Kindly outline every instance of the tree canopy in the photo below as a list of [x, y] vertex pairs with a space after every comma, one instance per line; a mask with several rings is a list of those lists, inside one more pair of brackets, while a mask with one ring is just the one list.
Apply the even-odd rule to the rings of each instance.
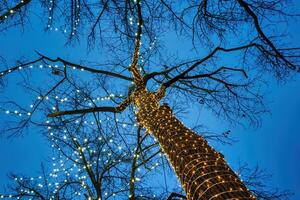
[[[104, 199], [119, 197], [124, 198], [130, 197], [154, 199], [166, 198], [169, 194], [152, 186], [151, 173], [158, 166], [164, 176], [169, 163], [163, 158], [157, 142], [138, 126], [135, 107], [130, 105], [129, 98], [137, 86], [130, 67], [135, 64], [142, 76], [141, 80], [150, 91], [157, 92], [163, 87], [166, 91], [166, 96], [162, 101], [172, 107], [176, 114], [180, 115], [193, 106], [198, 105], [230, 123], [248, 126], [259, 126], [263, 114], [269, 111], [264, 98], [265, 85], [273, 78], [280, 82], [286, 82], [300, 72], [300, 48], [291, 43], [284, 29], [299, 16], [290, 1], [234, 0], [175, 1], [163, 0], [126, 0], [122, 1], [108, 0], [95, 1], [91, 0], [72, 0], [68, 1], [46, 0], [32, 0], [10, 1], [0, 1], [0, 35], [5, 38], [9, 31], [21, 30], [25, 32], [40, 29], [46, 34], [54, 32], [58, 34], [58, 43], [64, 43], [65, 47], [54, 52], [47, 52], [47, 47], [33, 51], [22, 57], [14, 57], [12, 61], [0, 52], [1, 64], [0, 72], [1, 96], [0, 110], [5, 116], [1, 123], [1, 135], [12, 137], [35, 131], [41, 132], [55, 150], [53, 160], [54, 169], [49, 175], [56, 181], [48, 180], [48, 167], [42, 167], [44, 176], [37, 180], [29, 178], [20, 179], [18, 175], [10, 175], [17, 182], [11, 189], [15, 192], [11, 197], [51, 199], [72, 199], [78, 196], [83, 198]], [[275, 193], [254, 189], [264, 184], [249, 182], [249, 186], [259, 198], [280, 198], [288, 196], [289, 192]], [[193, 128], [207, 138], [225, 143], [233, 143], [227, 132], [221, 134], [209, 133], [202, 127]], [[181, 189], [177, 188], [174, 195], [180, 198]]]

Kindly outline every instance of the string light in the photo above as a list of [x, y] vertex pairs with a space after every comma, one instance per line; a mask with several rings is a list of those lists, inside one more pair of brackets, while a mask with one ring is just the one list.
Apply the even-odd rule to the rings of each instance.
[[21, 8], [29, 2], [29, 0], [21, 0], [17, 5], [10, 9], [3, 15], [0, 16], [0, 20], [6, 19], [10, 16], [15, 14], [16, 12], [17, 11], [21, 9], [19, 8]]

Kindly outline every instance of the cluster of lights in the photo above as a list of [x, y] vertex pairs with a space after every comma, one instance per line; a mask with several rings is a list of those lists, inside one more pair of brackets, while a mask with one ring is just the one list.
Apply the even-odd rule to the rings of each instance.
[[[57, 158], [56, 157], [52, 157], [53, 164], [52, 162], [53, 169], [47, 176], [55, 181], [44, 181], [42, 176], [32, 177], [29, 179], [21, 178], [23, 177], [13, 179], [17, 182], [21, 182], [25, 181], [24, 183], [29, 181], [29, 180], [34, 182], [37, 188], [41, 189], [47, 187], [48, 189], [52, 188], [52, 195], [50, 200], [54, 200], [61, 187], [66, 183], [71, 180], [80, 182], [83, 188], [87, 188], [89, 181], [87, 175], [81, 174], [88, 168], [93, 168], [98, 163], [95, 161], [91, 162], [87, 161], [87, 164], [83, 166], [76, 163], [82, 161], [83, 161], [84, 152], [92, 148], [89, 146], [85, 147], [80, 147], [71, 154], [77, 157], [76, 162], [71, 161], [71, 163], [65, 163], [71, 160], [69, 159], [63, 159], [61, 155]], [[97, 160], [101, 161], [102, 160], [106, 163], [110, 162], [115, 163], [122, 162], [121, 159], [113, 160], [110, 159], [112, 155], [111, 152], [103, 150], [103, 155]], [[21, 189], [19, 192], [25, 196], [32, 196], [36, 195], [36, 189]], [[19, 199], [21, 197], [17, 194], [9, 194], [7, 195], [0, 195], [0, 198], [15, 198]], [[103, 191], [104, 196], [113, 195], [111, 196], [116, 196], [116, 193], [113, 192], [111, 193]], [[59, 147], [53, 143], [52, 147], [56, 150], [61, 151]], [[75, 193], [76, 196], [81, 196], [83, 193], [77, 190]], [[124, 158], [128, 153], [120, 151], [121, 154]], [[141, 180], [141, 178], [136, 177], [135, 180], [137, 182]], [[92, 152], [96, 153], [96, 150], [89, 150], [90, 154]], [[122, 146], [118, 146], [119, 151], [123, 149]], [[88, 139], [86, 138], [82, 140], [87, 143]], [[77, 138], [71, 138], [72, 140], [77, 141]], [[52, 140], [57, 143], [57, 138]], [[99, 137], [99, 141], [102, 141], [102, 137]], [[67, 138], [66, 134], [63, 138]], [[112, 138], [109, 142], [113, 142]], [[66, 178], [59, 179], [64, 176]], [[89, 199], [93, 199], [90, 196]], [[73, 178], [72, 180], [71, 175]]]
[[[139, 125], [147, 130], [146, 131], [153, 135], [159, 143], [162, 150], [176, 173], [176, 175], [187, 195], [187, 200], [208, 199], [233, 199], [237, 198], [250, 199], [257, 199], [246, 187], [240, 178], [231, 170], [221, 154], [215, 151], [204, 138], [195, 133], [178, 120], [173, 114], [171, 109], [166, 105], [160, 106], [160, 100], [165, 96], [165, 87], [161, 86], [157, 92], [148, 92], [144, 85], [143, 79], [138, 69], [137, 65], [132, 65], [130, 68], [136, 85], [136, 89], [130, 97], [131, 101], [136, 107], [135, 111]], [[133, 64], [135, 59], [138, 59], [140, 42], [137, 36], [136, 45], [138, 51], [133, 54]]]
[[[78, 162], [83, 159], [82, 158], [83, 154], [87, 151], [88, 151], [87, 149], [91, 149], [90, 146], [85, 146], [87, 147], [78, 147], [78, 149], [71, 155], [74, 156], [74, 155], [78, 157], [79, 158], [74, 161]], [[54, 170], [50, 176], [55, 177], [57, 177], [57, 173], [59, 172], [61, 167], [64, 165], [57, 162], [52, 164], [54, 165], [52, 166], [58, 166]], [[79, 171], [88, 168], [92, 168], [97, 165], [96, 161], [91, 162], [93, 163], [88, 162], [87, 164], [88, 165], [83, 167], [83, 169], [79, 169]], [[86, 176], [81, 176], [75, 175], [75, 177], [77, 177], [79, 181], [83, 181], [83, 185], [87, 181]], [[109, 159], [112, 155], [113, 154], [104, 148], [103, 147], [102, 152], [108, 152], [105, 154]], [[134, 178], [129, 181], [133, 182], [137, 182], [141, 181], [141, 177], [135, 176]], [[77, 138], [70, 138], [66, 135], [64, 135], [63, 138], [64, 140], [69, 139], [77, 141], [79, 140]], [[83, 141], [83, 145], [85, 143], [88, 145], [89, 138], [83, 138], [85, 139], [80, 139], [80, 141]], [[134, 153], [135, 149], [132, 152], [133, 157], [139, 158], [141, 156], [137, 153]], [[150, 169], [154, 169], [159, 166], [159, 163], [155, 163]], [[121, 160], [110, 160], [111, 163], [121, 162]], [[116, 148], [122, 152], [123, 148], [121, 145]], [[89, 150], [89, 154], [96, 153], [96, 151], [90, 150]], [[112, 139], [108, 139], [110, 140], [106, 140], [110, 143], [112, 143], [115, 141]], [[102, 141], [102, 137], [98, 137], [98, 141]], [[101, 159], [106, 163], [110, 162], [109, 161], [109, 160], [104, 161], [103, 158]], [[139, 172], [142, 170], [139, 168], [137, 168], [137, 171]], [[122, 155], [125, 157], [127, 155], [126, 152]], [[104, 197], [108, 195], [108, 193], [104, 193]], [[112, 192], [112, 196], [116, 196], [116, 194]], [[140, 194], [138, 196], [142, 197], [144, 195]], [[51, 136], [55, 135], [54, 134], [50, 132]], [[115, 120], [118, 122], [121, 120], [117, 119]], [[72, 168], [68, 170], [70, 171], [71, 170], [72, 172], [73, 168]], [[52, 147], [54, 148], [57, 146], [53, 145]], [[65, 133], [68, 131], [62, 131]], [[159, 155], [162, 156], [161, 152]], [[76, 164], [74, 164], [75, 168]], [[54, 137], [53, 140], [55, 140]], [[118, 142], [115, 143], [118, 144]], [[52, 159], [55, 160], [55, 158]], [[129, 185], [129, 183], [126, 184]], [[100, 157], [99, 160], [100, 162]]]
[[[52, 162], [53, 170], [49, 174], [49, 178], [57, 179], [62, 176], [59, 174], [63, 174], [66, 178], [62, 181], [51, 183], [48, 184], [47, 187], [54, 187], [52, 199], [56, 199], [54, 198], [60, 187], [62, 185], [68, 181], [68, 177], [72, 175], [79, 181], [81, 182], [82, 187], [87, 188], [87, 177], [84, 175], [77, 174], [86, 169], [86, 167], [91, 168], [96, 165], [96, 160], [90, 163], [88, 162], [87, 166], [80, 168], [75, 164], [71, 168], [67, 168], [63, 160], [57, 161], [54, 157]], [[78, 148], [78, 150], [73, 152], [72, 156], [76, 156], [79, 157], [74, 160], [78, 163], [82, 158], [82, 154], [88, 150], [86, 149], [90, 149], [90, 145], [86, 147], [82, 147]], [[38, 96], [37, 99], [40, 100], [51, 100], [51, 98], [60, 99], [64, 102], [69, 100], [66, 98], [60, 98], [57, 96], [54, 97], [50, 96]], [[58, 142], [54, 137], [54, 132], [52, 132], [52, 128], [49, 124], [48, 128], [50, 137], [52, 137], [54, 142]], [[109, 96], [103, 99], [99, 97], [94, 99], [95, 101], [100, 100], [107, 100], [116, 96], [117, 95], [111, 94]], [[116, 118], [116, 122], [120, 123], [125, 128], [129, 123], [124, 122], [120, 122], [120, 120]], [[36, 187], [41, 188], [45, 187], [44, 183], [42, 181], [38, 183]], [[111, 157], [111, 153], [103, 148], [103, 152], [107, 152], [106, 154], [107, 158]], [[16, 196], [11, 194], [9, 195], [1, 196], [4, 198], [13, 198]], [[131, 181], [138, 182], [142, 179], [138, 177], [134, 177]], [[154, 169], [159, 166], [159, 163], [155, 163], [150, 169]], [[63, 151], [56, 146], [55, 143], [51, 146], [59, 151]], [[30, 178], [31, 181], [42, 179], [41, 176], [37, 178]], [[116, 148], [122, 152], [123, 148], [121, 145]], [[67, 141], [68, 135], [63, 135], [62, 138]], [[83, 139], [83, 143], [88, 143], [88, 139], [87, 138]], [[29, 190], [24, 192], [29, 195], [33, 192]], [[121, 162], [121, 160], [112, 160], [113, 163], [117, 162]], [[77, 191], [76, 195], [80, 196], [82, 193]], [[114, 142], [111, 138], [108, 143], [112, 143]], [[74, 140], [74, 141], [78, 140], [77, 138], [68, 138]], [[24, 179], [20, 178], [15, 180], [21, 181]], [[31, 103], [30, 108], [32, 108], [35, 106]], [[137, 154], [133, 154], [138, 158], [140, 156]], [[89, 153], [97, 153], [91, 150]], [[46, 121], [47, 125], [51, 121]], [[103, 140], [100, 136], [98, 140]], [[107, 159], [105, 163], [110, 161]], [[139, 167], [136, 171], [140, 171]], [[113, 193], [113, 197], [117, 194]], [[17, 111], [13, 113], [20, 113]], [[84, 123], [88, 123], [86, 120]], [[79, 89], [77, 92], [80, 93]], [[127, 155], [125, 153], [123, 156]], [[109, 118], [106, 119], [109, 120]], [[136, 124], [133, 125], [136, 126]]]
[[139, 125], [144, 128], [155, 137], [158, 141], [162, 150], [171, 164], [186, 193], [189, 200], [204, 199], [226, 199], [233, 198], [256, 199], [246, 187], [237, 175], [231, 170], [221, 154], [215, 151], [204, 138], [198, 135], [188, 128], [183, 125], [173, 114], [170, 108], [166, 105], [160, 106], [159, 101], [164, 95], [165, 88], [162, 86], [157, 93], [153, 93], [149, 92], [141, 86], [140, 89], [134, 92], [131, 98], [136, 107], [136, 113]]

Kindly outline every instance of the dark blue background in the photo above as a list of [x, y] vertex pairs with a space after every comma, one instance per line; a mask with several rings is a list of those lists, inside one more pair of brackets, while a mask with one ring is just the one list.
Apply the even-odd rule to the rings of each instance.
[[[299, 75], [285, 84], [279, 84], [275, 81], [270, 79], [267, 96], [268, 100], [272, 100], [269, 104], [272, 115], [264, 115], [261, 128], [256, 129], [252, 128], [246, 129], [239, 127], [233, 127], [225, 122], [214, 117], [208, 111], [201, 109], [196, 112], [191, 110], [184, 120], [188, 125], [192, 126], [198, 117], [200, 122], [215, 131], [223, 131], [228, 129], [232, 129], [232, 135], [240, 141], [232, 146], [215, 145], [217, 149], [223, 152], [226, 158], [233, 168], [236, 168], [240, 162], [246, 162], [253, 166], [258, 165], [273, 174], [270, 185], [284, 189], [289, 189], [296, 194], [291, 198], [295, 200], [300, 200], [300, 109], [300, 80]], [[44, 33], [42, 25], [37, 22], [32, 22], [29, 28], [26, 28], [25, 32], [21, 33], [19, 29], [12, 29], [4, 34], [0, 34], [0, 42], [1, 56], [8, 58], [8, 63], [12, 63], [15, 59], [23, 56], [28, 57], [34, 57], [34, 49], [54, 56], [62, 56], [70, 59], [91, 57], [93, 58], [98, 57], [94, 54], [87, 54], [85, 44], [71, 47], [66, 47], [61, 33], [53, 31], [49, 33]], [[8, 184], [7, 173], [11, 171], [18, 172], [29, 175], [34, 175], [38, 173], [41, 161], [49, 156], [49, 149], [41, 136], [32, 129], [29, 133], [20, 138], [9, 140], [0, 138], [0, 185]], [[288, 31], [291, 36], [293, 46], [300, 46], [300, 22], [296, 23], [292, 22], [289, 26]], [[0, 112], [0, 120], [5, 120], [6, 115]], [[9, 84], [14, 85], [10, 81]]]

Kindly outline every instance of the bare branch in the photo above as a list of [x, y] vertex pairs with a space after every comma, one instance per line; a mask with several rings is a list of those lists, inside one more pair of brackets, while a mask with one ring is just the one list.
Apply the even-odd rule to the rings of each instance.
[[25, 6], [31, 2], [31, 0], [21, 0], [20, 3], [19, 3], [13, 7], [8, 10], [8, 11], [1, 15], [0, 16], [0, 22], [1, 24], [4, 20], [13, 15]]
[[119, 78], [128, 81], [132, 81], [133, 79], [129, 77], [122, 75], [118, 73], [112, 72], [109, 71], [96, 69], [80, 65], [66, 60], [58, 57], [59, 58], [53, 59], [51, 58], [46, 56], [39, 53], [37, 53], [41, 56], [39, 58], [29, 62], [23, 63], [11, 68], [4, 70], [0, 72], [0, 77], [16, 71], [21, 68], [30, 68], [31, 65], [37, 63], [41, 61], [46, 60], [53, 62], [59, 62], [63, 63], [65, 67], [74, 67], [78, 69], [87, 71], [93, 73], [108, 75], [109, 76]]
[[138, 16], [138, 20], [136, 36], [135, 41], [135, 46], [132, 58], [132, 62], [129, 69], [132, 72], [134, 81], [137, 87], [144, 87], [144, 84], [143, 79], [138, 69], [137, 65], [140, 52], [141, 40], [142, 29], [143, 21], [141, 7], [140, 2], [141, 1], [137, 0], [136, 4]]
[[116, 107], [96, 107], [85, 109], [72, 110], [66, 111], [61, 111], [49, 114], [48, 113], [48, 117], [56, 117], [66, 115], [83, 114], [98, 112], [105, 112], [118, 113], [123, 111], [130, 103], [129, 97]]
[[255, 27], [259, 35], [266, 44], [275, 52], [276, 56], [285, 62], [287, 67], [293, 70], [297, 70], [297, 67], [292, 63], [288, 60], [286, 58], [283, 54], [279, 52], [279, 51], [275, 46], [271, 40], [266, 36], [261, 27], [257, 16], [251, 9], [247, 3], [243, 0], [237, 0], [240, 5], [245, 11], [253, 20]]

